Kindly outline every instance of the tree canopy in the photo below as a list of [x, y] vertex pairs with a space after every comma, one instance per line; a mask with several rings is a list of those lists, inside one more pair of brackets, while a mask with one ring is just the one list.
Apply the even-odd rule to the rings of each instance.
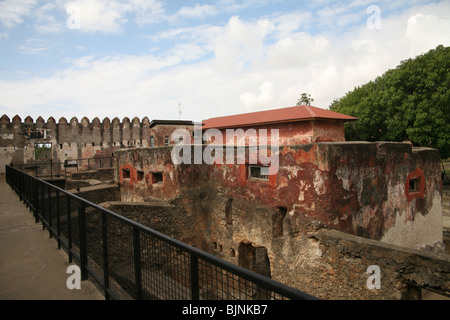
[[311, 96], [311, 94], [306, 93], [302, 93], [300, 99], [297, 100], [297, 106], [304, 105], [311, 105], [311, 104], [314, 100]]
[[385, 141], [411, 141], [414, 146], [432, 147], [440, 150], [442, 158], [450, 157], [450, 47], [440, 46], [414, 58], [402, 61], [395, 69], [391, 69], [367, 84], [358, 87], [341, 98], [334, 100], [329, 109], [356, 117], [358, 121], [346, 124], [346, 140]]

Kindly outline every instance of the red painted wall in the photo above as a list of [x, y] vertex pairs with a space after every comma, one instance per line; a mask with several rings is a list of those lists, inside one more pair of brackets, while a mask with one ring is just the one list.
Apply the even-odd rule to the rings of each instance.
[[[309, 221], [318, 221], [328, 227], [364, 237], [380, 240], [386, 231], [402, 219], [402, 223], [413, 220], [416, 214], [427, 215], [433, 203], [435, 196], [441, 192], [439, 164], [439, 151], [432, 149], [413, 151], [410, 144], [404, 143], [345, 143], [319, 143], [297, 146], [281, 146], [279, 158], [279, 171], [266, 181], [249, 179], [247, 164], [208, 164], [190, 164], [172, 165], [170, 157], [170, 148], [134, 149], [116, 152], [119, 168], [138, 168], [146, 173], [156, 170], [164, 172], [164, 186], [156, 189], [141, 181], [137, 182], [132, 173], [128, 183], [124, 183], [119, 175], [124, 201], [134, 201], [133, 197], [155, 197], [170, 199], [185, 192], [192, 192], [198, 188], [218, 190], [227, 198], [239, 198], [277, 208], [282, 207], [286, 209], [294, 226]], [[421, 177], [421, 184], [417, 192], [411, 194], [408, 189], [408, 180], [415, 177]]]
[[[238, 128], [230, 128], [231, 134], [227, 134], [227, 129], [220, 129], [223, 140], [221, 140], [219, 144], [232, 144], [237, 145], [238, 141], [235, 137], [241, 128], [246, 136], [245, 140], [245, 145], [264, 144], [258, 140], [252, 143], [251, 132], [256, 132], [257, 139], [261, 135], [267, 138], [267, 143], [270, 144], [272, 130], [278, 130], [279, 145], [297, 145], [318, 142], [340, 142], [345, 141], [344, 126], [344, 122], [337, 120], [316, 120], [312, 121], [306, 121], [290, 122], [257, 126]], [[216, 143], [212, 138], [208, 143]], [[263, 129], [268, 131], [264, 132], [261, 132]]]

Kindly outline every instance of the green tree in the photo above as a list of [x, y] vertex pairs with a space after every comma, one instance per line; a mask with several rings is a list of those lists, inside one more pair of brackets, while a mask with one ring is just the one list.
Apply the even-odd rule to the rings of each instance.
[[450, 157], [450, 48], [441, 45], [416, 58], [403, 61], [394, 69], [390, 69], [381, 76], [372, 81], [349, 92], [345, 96], [334, 100], [330, 106], [331, 110], [358, 117], [359, 121], [346, 124], [346, 139], [351, 140], [384, 141], [400, 141], [409, 140], [416, 146], [425, 146], [439, 149], [442, 158]]
[[314, 100], [311, 96], [311, 94], [306, 93], [302, 93], [300, 99], [297, 100], [297, 106], [304, 105], [309, 105], [309, 107]]

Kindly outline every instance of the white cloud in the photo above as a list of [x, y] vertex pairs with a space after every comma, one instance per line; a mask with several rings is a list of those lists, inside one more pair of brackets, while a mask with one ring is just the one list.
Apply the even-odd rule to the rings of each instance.
[[288, 36], [296, 32], [301, 28], [305, 30], [311, 27], [314, 21], [313, 16], [311, 12], [301, 11], [296, 12], [288, 13], [276, 16], [272, 19], [275, 25], [275, 32], [277, 38], [283, 38]]
[[[410, 42], [410, 52], [415, 55], [423, 53], [427, 51], [431, 48], [441, 44], [448, 47], [450, 44], [450, 19], [443, 19], [434, 15], [426, 15], [419, 13], [409, 18], [407, 22], [407, 28], [405, 36]], [[446, 33], [441, 31], [446, 30]]]
[[126, 20], [120, 6], [117, 2], [113, 1], [89, 0], [78, 0], [67, 3], [66, 8], [69, 15], [68, 19], [73, 19], [74, 21], [75, 28], [80, 28], [80, 30], [87, 32], [101, 32], [106, 34], [119, 33], [123, 30], [121, 26]]
[[274, 94], [273, 83], [269, 82], [264, 82], [259, 88], [260, 92], [258, 96], [250, 92], [246, 92], [240, 95], [240, 99], [244, 105], [246, 109], [258, 109], [270, 107], [274, 104]]
[[167, 19], [162, 1], [152, 0], [129, 0], [128, 10], [135, 13], [135, 20], [137, 24], [143, 26], [149, 24], [157, 23], [163, 21]]
[[214, 16], [218, 13], [218, 9], [214, 6], [212, 6], [207, 4], [201, 5], [197, 4], [193, 7], [183, 7], [178, 10], [177, 15], [178, 16], [184, 18], [202, 18], [207, 17]]
[[19, 46], [18, 49], [20, 53], [28, 55], [34, 55], [41, 54], [50, 50], [51, 46], [51, 44], [47, 41], [43, 39], [33, 38], [29, 38], [24, 45]]
[[242, 20], [235, 16], [229, 19], [229, 21], [224, 29], [222, 34], [218, 35], [214, 41], [214, 50], [216, 67], [222, 71], [236, 71], [241, 69], [249, 64], [255, 64], [265, 55], [265, 49], [264, 40], [274, 29], [274, 24], [267, 19], [259, 20], [253, 23], [249, 23]]
[[84, 32], [100, 32], [106, 34], [113, 34], [122, 33], [124, 29], [124, 25], [129, 21], [129, 15], [134, 16], [134, 19], [137, 24], [143, 26], [147, 24], [156, 23], [166, 20], [165, 11], [163, 5], [160, 1], [152, 0], [130, 0], [126, 1], [112, 0], [77, 0], [66, 3], [65, 8], [68, 14], [68, 18], [80, 19], [80, 30]]
[[33, 13], [36, 18], [35, 29], [41, 34], [55, 33], [59, 33], [66, 28], [65, 20], [55, 16], [55, 12], [62, 11], [63, 6], [60, 0], [46, 3], [39, 7], [35, 8]]
[[268, 48], [267, 58], [266, 63], [272, 68], [292, 68], [292, 66], [300, 67], [310, 65], [316, 61], [321, 61], [316, 58], [330, 52], [330, 40], [325, 37], [320, 35], [316, 36], [313, 36], [307, 33], [300, 32], [298, 33], [294, 33], [279, 40]]
[[38, 0], [6, 0], [1, 2], [0, 3], [0, 22], [4, 27], [9, 28], [15, 27], [17, 25], [23, 23], [25, 18], [31, 14], [33, 8], [36, 4]]
[[261, 7], [267, 4], [271, 0], [220, 0], [217, 5], [223, 10], [230, 12], [234, 12], [240, 10], [252, 7], [253, 8]]

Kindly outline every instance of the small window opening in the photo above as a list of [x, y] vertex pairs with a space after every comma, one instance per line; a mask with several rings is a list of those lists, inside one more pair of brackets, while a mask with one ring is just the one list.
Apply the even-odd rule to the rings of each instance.
[[155, 138], [156, 137], [152, 136], [150, 138], [150, 146], [153, 147], [154, 147], [155, 143]]
[[170, 136], [166, 135], [165, 134], [164, 141], [165, 146], [169, 146], [169, 137]]
[[52, 148], [52, 144], [50, 143], [35, 143], [34, 149], [35, 153], [35, 158], [36, 160], [41, 159], [51, 159]]
[[416, 178], [414, 179], [410, 179], [409, 184], [409, 191], [410, 193], [417, 192], [419, 191], [420, 185], [420, 178]]
[[128, 169], [122, 169], [123, 177], [125, 179], [129, 179], [130, 177], [130, 170]]
[[144, 177], [144, 172], [142, 171], [137, 171], [137, 181], [142, 181]]
[[161, 172], [153, 172], [152, 175], [152, 184], [156, 184], [164, 182], [163, 181], [163, 173]]
[[269, 179], [269, 167], [263, 166], [255, 166], [251, 165], [253, 166], [249, 166], [248, 174], [248, 178], [251, 179], [255, 179], [259, 180], [268, 181]]

